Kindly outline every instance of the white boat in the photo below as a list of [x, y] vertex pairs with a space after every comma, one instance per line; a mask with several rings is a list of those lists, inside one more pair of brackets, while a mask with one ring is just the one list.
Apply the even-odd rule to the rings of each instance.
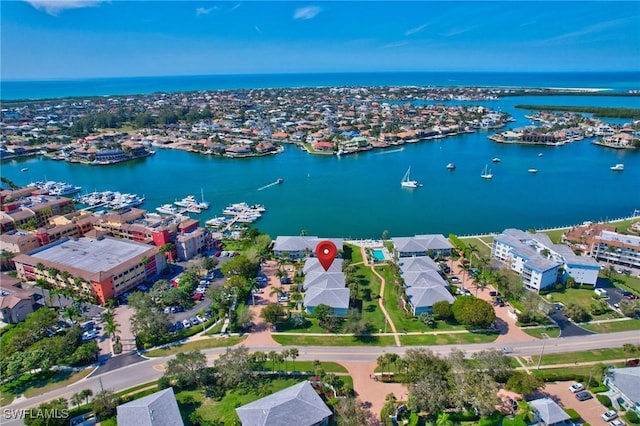
[[492, 162], [496, 163], [501, 161], [501, 159], [497, 157], [496, 157], [492, 159]]
[[163, 214], [175, 215], [181, 213], [181, 211], [176, 207], [171, 204], [165, 204], [161, 206], [156, 208], [156, 211]]
[[21, 167], [21, 172], [25, 172], [28, 171], [28, 168], [26, 167], [22, 168]]
[[543, 153], [539, 153], [538, 156], [538, 157], [542, 157], [543, 155]]
[[450, 170], [452, 170], [456, 168], [456, 165], [452, 163], [448, 163], [450, 164], [447, 164], [446, 168]]
[[181, 200], [175, 201], [174, 204], [180, 207], [188, 207], [197, 204], [197, 201], [193, 195], [189, 195]]
[[484, 179], [492, 179], [493, 176], [490, 169], [488, 169], [488, 165], [485, 165], [485, 166], [480, 176]]
[[407, 188], [416, 188], [421, 186], [423, 186], [416, 181], [410, 179], [410, 175], [411, 167], [409, 167], [403, 178], [401, 182], [401, 186]]
[[538, 170], [534, 168], [532, 168], [528, 169], [528, 172], [531, 173], [537, 173], [538, 171]]
[[610, 170], [615, 171], [623, 171], [624, 169], [624, 164], [620, 163], [619, 163], [614, 166], [612, 166], [611, 165]]

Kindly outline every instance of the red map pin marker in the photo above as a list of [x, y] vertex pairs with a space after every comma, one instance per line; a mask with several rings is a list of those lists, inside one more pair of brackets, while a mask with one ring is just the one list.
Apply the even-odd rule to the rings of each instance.
[[327, 271], [332, 264], [338, 252], [337, 247], [331, 241], [325, 240], [317, 244], [315, 253], [319, 261], [323, 268]]

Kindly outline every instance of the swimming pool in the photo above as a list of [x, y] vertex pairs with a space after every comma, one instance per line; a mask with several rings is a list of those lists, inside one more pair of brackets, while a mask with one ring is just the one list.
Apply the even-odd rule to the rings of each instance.
[[383, 251], [379, 249], [373, 249], [372, 252], [373, 256], [376, 261], [382, 261], [387, 260]]

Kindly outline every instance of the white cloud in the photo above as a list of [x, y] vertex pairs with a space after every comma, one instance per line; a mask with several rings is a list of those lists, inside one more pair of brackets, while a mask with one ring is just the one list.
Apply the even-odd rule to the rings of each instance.
[[295, 10], [293, 18], [296, 19], [301, 19], [308, 20], [313, 18], [318, 15], [321, 11], [322, 10], [318, 7], [314, 6], [307, 6], [309, 7], [305, 7], [299, 8]]
[[216, 9], [215, 7], [207, 8], [202, 7], [198, 7], [196, 10], [196, 15], [198, 16], [203, 15], [207, 15], [215, 9]]
[[550, 38], [545, 41], [552, 42], [583, 37], [594, 33], [598, 33], [611, 28], [615, 28], [629, 21], [632, 18], [622, 18], [613, 20], [601, 22], [593, 25], [588, 26], [582, 29], [576, 31], [563, 34]]
[[236, 4], [227, 11], [228, 12], [232, 12], [238, 9], [241, 5], [241, 3], [238, 3]]
[[424, 24], [417, 27], [413, 28], [410, 29], [405, 32], [405, 36], [409, 36], [420, 32], [424, 30], [428, 25], [429, 24]]
[[68, 9], [74, 9], [97, 6], [106, 0], [24, 0], [38, 10], [43, 10], [47, 13], [53, 16], [57, 16], [62, 11]]

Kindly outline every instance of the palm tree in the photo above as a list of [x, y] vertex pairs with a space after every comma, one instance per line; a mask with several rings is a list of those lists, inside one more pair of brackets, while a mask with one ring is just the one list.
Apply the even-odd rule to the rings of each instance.
[[439, 414], [436, 420], [435, 425], [438, 426], [453, 426], [453, 423], [454, 424], [452, 420], [450, 420], [450, 415], [447, 413], [445, 413], [444, 412]]
[[111, 310], [108, 310], [103, 313], [103, 318], [105, 322], [105, 330], [112, 338], [115, 342], [117, 339], [117, 334], [119, 330], [119, 323], [115, 320], [115, 316]]
[[284, 294], [285, 292], [284, 288], [282, 286], [276, 287], [274, 285], [270, 291], [269, 295], [272, 296], [275, 294], [279, 297], [280, 296]]
[[[37, 278], [35, 281], [35, 286], [39, 287], [41, 290], [42, 296], [44, 300], [45, 298], [45, 304], [46, 302], [46, 297], [44, 291], [45, 288], [48, 288], [48, 283], [45, 279], [41, 278]], [[50, 303], [46, 304], [49, 305], [50, 305]], [[50, 298], [49, 296], [49, 300], [50, 302]]]
[[286, 350], [281, 351], [280, 355], [281, 355], [285, 363], [285, 371], [288, 371], [288, 366], [287, 362], [290, 355], [290, 353], [288, 349], [284, 349]]
[[478, 253], [478, 249], [476, 245], [474, 244], [468, 244], [468, 254], [469, 260], [473, 265], [473, 261], [472, 256], [473, 258], [475, 254]]
[[85, 389], [80, 392], [80, 394], [84, 400], [85, 399], [87, 404], [89, 403], [89, 399], [92, 395], [93, 397], [93, 391], [90, 389]]
[[71, 404], [76, 406], [77, 407], [81, 404], [84, 398], [81, 394], [82, 393], [75, 393], [71, 396], [70, 400]]
[[270, 351], [268, 354], [269, 361], [270, 359], [272, 363], [272, 372], [275, 372], [275, 367], [276, 353], [277, 355], [276, 351]]
[[462, 287], [465, 288], [465, 278], [468, 274], [469, 270], [471, 269], [471, 265], [468, 263], [461, 263], [460, 266], [463, 272], [462, 275]]
[[289, 354], [292, 359], [293, 363], [293, 371], [295, 371], [295, 361], [298, 356], [299, 356], [299, 352], [297, 348], [293, 348], [289, 349]]

